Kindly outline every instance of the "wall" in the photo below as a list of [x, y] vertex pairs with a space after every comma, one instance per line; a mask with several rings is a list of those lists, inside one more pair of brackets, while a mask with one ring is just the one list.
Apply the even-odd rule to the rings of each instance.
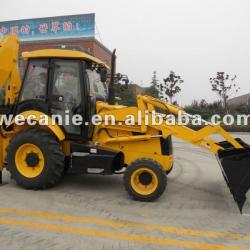
[[232, 106], [242, 105], [240, 104], [250, 105], [250, 94], [245, 94], [247, 95], [244, 95], [230, 99], [229, 101], [228, 99], [228, 104]]

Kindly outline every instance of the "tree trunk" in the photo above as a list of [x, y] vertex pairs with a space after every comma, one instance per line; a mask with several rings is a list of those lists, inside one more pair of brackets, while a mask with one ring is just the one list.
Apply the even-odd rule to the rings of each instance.
[[228, 109], [227, 98], [223, 98], [224, 103], [224, 107], [227, 115], [229, 113]]

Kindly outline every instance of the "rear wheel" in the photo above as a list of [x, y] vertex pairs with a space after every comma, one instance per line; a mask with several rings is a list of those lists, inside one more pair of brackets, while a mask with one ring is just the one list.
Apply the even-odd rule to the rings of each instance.
[[45, 189], [53, 186], [60, 180], [61, 174], [64, 168], [64, 155], [62, 151], [59, 143], [55, 137], [46, 131], [36, 128], [28, 128], [13, 137], [8, 147], [7, 154], [7, 159], [8, 169], [11, 173], [12, 177], [17, 183], [19, 185], [29, 189]]
[[162, 166], [155, 161], [151, 159], [142, 158], [135, 161], [128, 167], [124, 175], [124, 184], [126, 189], [130, 196], [137, 200], [144, 201], [152, 201], [160, 197], [164, 191], [166, 187], [167, 182], [167, 178]]

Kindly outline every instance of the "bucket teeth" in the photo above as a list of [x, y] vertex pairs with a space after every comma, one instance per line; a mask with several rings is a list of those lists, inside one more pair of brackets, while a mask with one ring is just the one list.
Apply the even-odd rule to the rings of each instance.
[[244, 194], [240, 195], [233, 195], [234, 197], [234, 199], [237, 204], [241, 214], [242, 214], [242, 210], [246, 200], [246, 195]]

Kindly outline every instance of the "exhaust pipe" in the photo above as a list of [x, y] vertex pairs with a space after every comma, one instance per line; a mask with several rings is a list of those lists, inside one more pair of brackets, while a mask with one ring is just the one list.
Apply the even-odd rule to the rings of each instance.
[[108, 103], [112, 105], [114, 104], [115, 100], [114, 86], [115, 82], [116, 66], [116, 50], [115, 48], [112, 54], [111, 69], [111, 73], [109, 87], [109, 94]]
[[240, 139], [238, 137], [236, 140], [244, 148], [236, 149], [229, 143], [226, 140], [217, 144], [225, 149], [218, 152], [218, 160], [225, 180], [235, 201], [236, 202], [241, 213], [246, 200], [246, 194], [250, 187], [250, 146]]

